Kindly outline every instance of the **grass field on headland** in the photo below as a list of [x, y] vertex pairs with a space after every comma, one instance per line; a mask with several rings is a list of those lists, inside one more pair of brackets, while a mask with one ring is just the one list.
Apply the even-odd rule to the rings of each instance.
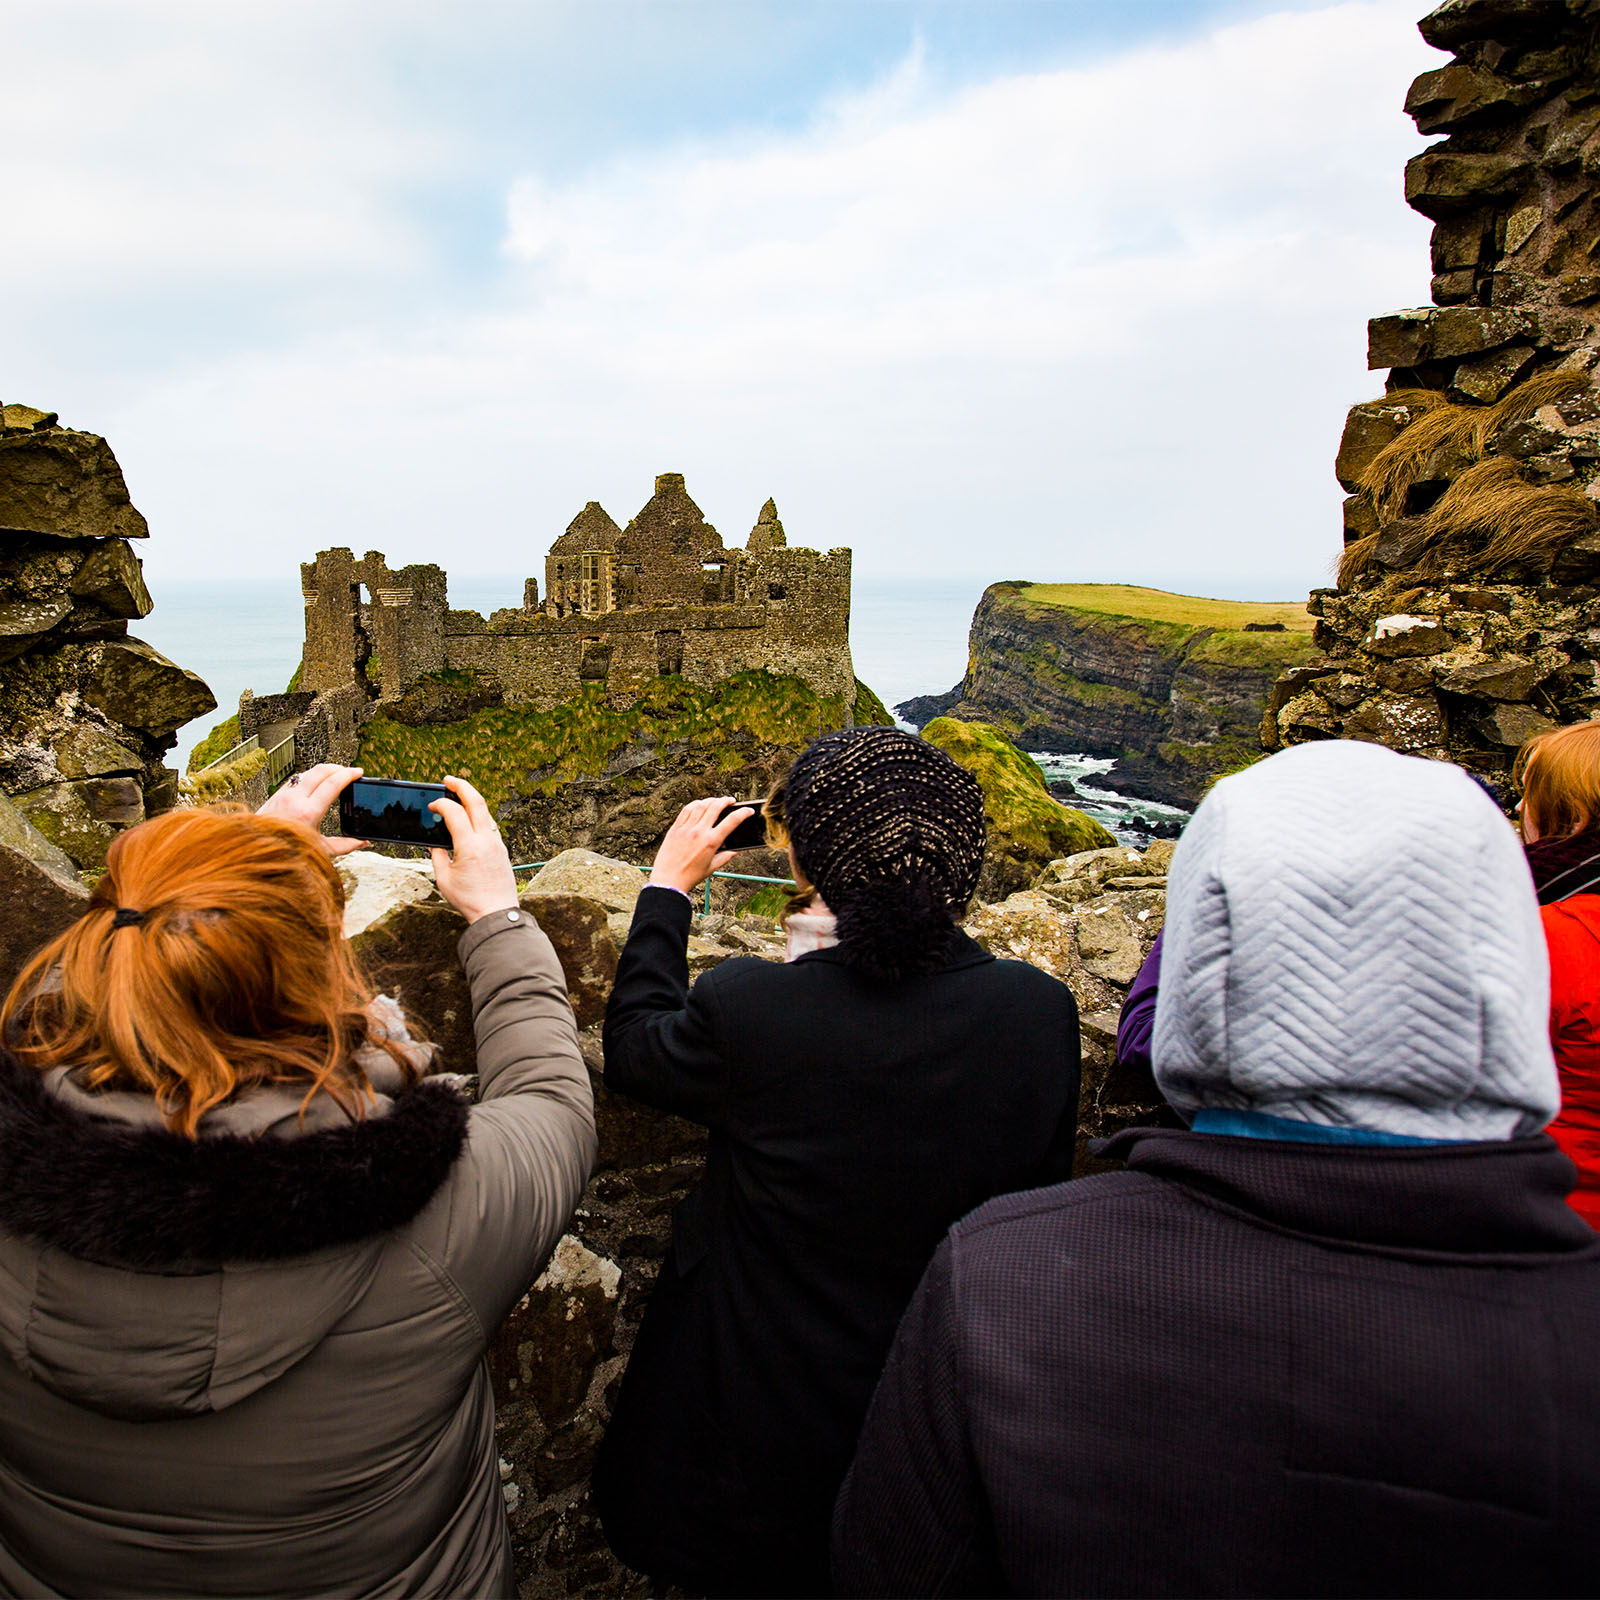
[[1184, 595], [1141, 586], [1063, 583], [1025, 585], [1018, 592], [1019, 598], [1034, 603], [1059, 606], [1143, 620], [1240, 631], [1248, 624], [1282, 624], [1287, 631], [1311, 633], [1314, 623], [1304, 601], [1266, 602], [1232, 601]]

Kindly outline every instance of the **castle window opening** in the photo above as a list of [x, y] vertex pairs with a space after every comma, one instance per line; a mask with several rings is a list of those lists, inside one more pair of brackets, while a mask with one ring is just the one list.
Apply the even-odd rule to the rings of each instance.
[[586, 637], [582, 642], [578, 676], [583, 681], [605, 681], [608, 672], [612, 651], [612, 641], [598, 637]]
[[784, 585], [773, 583], [768, 585], [768, 599], [776, 601], [786, 600], [786, 591]]
[[683, 653], [683, 638], [681, 630], [659, 630], [655, 635], [657, 651], [657, 672], [662, 676], [681, 674]]
[[599, 614], [613, 610], [611, 587], [611, 557], [607, 552], [583, 553], [580, 558], [579, 609], [585, 615]]
[[379, 683], [380, 663], [376, 655], [374, 638], [375, 624], [374, 606], [371, 593], [364, 582], [351, 585], [355, 680], [364, 686], [370, 695], [376, 695]]

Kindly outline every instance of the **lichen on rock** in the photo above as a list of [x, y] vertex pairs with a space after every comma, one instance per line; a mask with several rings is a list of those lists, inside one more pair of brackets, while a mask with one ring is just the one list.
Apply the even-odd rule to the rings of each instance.
[[152, 603], [130, 540], [149, 536], [144, 519], [131, 504], [120, 468], [104, 438], [63, 428], [54, 414], [16, 403], [0, 408], [0, 719], [0, 786], [43, 834], [58, 844], [81, 869], [99, 871], [115, 833], [178, 801], [177, 775], [163, 764], [180, 726], [216, 705], [202, 680], [128, 634], [128, 621], [148, 614]]

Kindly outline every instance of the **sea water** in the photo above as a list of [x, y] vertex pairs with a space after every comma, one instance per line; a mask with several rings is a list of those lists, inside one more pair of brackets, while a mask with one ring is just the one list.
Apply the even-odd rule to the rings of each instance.
[[1190, 815], [1186, 810], [1158, 802], [1121, 795], [1094, 782], [1115, 768], [1115, 760], [1084, 755], [1032, 752], [1032, 757], [1052, 785], [1063, 780], [1071, 784], [1072, 795], [1061, 794], [1062, 802], [1086, 813], [1111, 830], [1121, 842], [1141, 849], [1156, 837], [1173, 837]]
[[[194, 745], [220, 720], [234, 711], [245, 688], [261, 694], [283, 691], [299, 661], [304, 627], [302, 598], [295, 580], [162, 580], [155, 589], [156, 609], [134, 627], [139, 637], [206, 680], [217, 698], [218, 711], [181, 729], [172, 761], [182, 769]], [[851, 646], [857, 676], [890, 708], [914, 696], [947, 691], [965, 676], [970, 619], [984, 588], [983, 580], [884, 580], [858, 577], [853, 584]], [[1123, 797], [1095, 782], [1115, 765], [1111, 760], [1086, 756], [1035, 755], [1048, 778], [1069, 778], [1080, 797], [1069, 802], [1094, 816], [1131, 845], [1144, 843], [1153, 823], [1181, 821], [1187, 814], [1174, 808]], [[484, 614], [522, 604], [523, 577], [490, 573], [450, 577], [450, 604]]]

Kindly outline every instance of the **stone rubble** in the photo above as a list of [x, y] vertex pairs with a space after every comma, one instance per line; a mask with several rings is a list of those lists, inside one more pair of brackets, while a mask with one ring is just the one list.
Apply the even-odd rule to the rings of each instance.
[[41, 945], [65, 930], [86, 907], [90, 892], [70, 858], [39, 831], [16, 805], [0, 796], [0, 999], [6, 994], [28, 958]]

